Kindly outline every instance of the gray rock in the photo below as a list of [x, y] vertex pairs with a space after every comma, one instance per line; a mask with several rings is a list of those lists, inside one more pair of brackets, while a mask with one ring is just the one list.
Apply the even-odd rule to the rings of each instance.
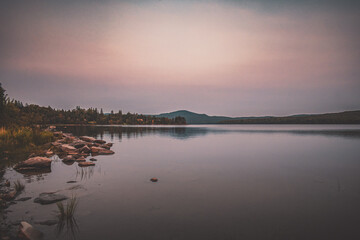
[[17, 199], [14, 201], [26, 201], [31, 199], [33, 197], [25, 197]]
[[65, 196], [60, 194], [50, 193], [41, 193], [38, 198], [35, 198], [34, 201], [35, 203], [39, 203], [43, 205], [48, 204], [50, 204], [67, 199], [68, 197]]

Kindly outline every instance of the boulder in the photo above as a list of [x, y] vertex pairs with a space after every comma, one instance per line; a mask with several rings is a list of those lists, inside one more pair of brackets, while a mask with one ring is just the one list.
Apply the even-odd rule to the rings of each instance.
[[77, 150], [76, 148], [67, 144], [62, 144], [64, 145], [60, 145], [62, 146], [60, 147], [63, 152], [68, 152], [66, 153], [72, 152], [76, 152]]
[[48, 204], [50, 204], [67, 199], [68, 197], [65, 196], [60, 194], [50, 193], [42, 193], [38, 196], [40, 197], [35, 198], [34, 201], [35, 203], [39, 203], [43, 205]]
[[80, 143], [80, 141], [75, 143], [74, 142], [73, 146], [78, 149], [82, 148], [82, 147], [86, 146], [86, 142], [81, 141]]
[[86, 136], [80, 136], [82, 137], [78, 137], [82, 140], [88, 142], [94, 142], [96, 139], [92, 137]]
[[79, 162], [84, 162], [87, 160], [85, 158], [81, 156], [82, 157], [77, 158], [76, 161]]
[[80, 162], [79, 161], [78, 166], [83, 167], [91, 166], [95, 166], [95, 163], [91, 162]]
[[105, 144], [106, 142], [106, 141], [98, 139], [93, 142], [100, 144]]
[[62, 159], [63, 162], [68, 162], [75, 161], [75, 160], [74, 156], [70, 155], [67, 156]]
[[20, 224], [20, 230], [19, 228], [20, 233], [25, 239], [30, 240], [36, 240], [43, 239], [43, 233], [36, 229], [31, 225], [28, 223], [24, 221], [23, 220]]
[[33, 157], [19, 163], [14, 166], [14, 169], [25, 170], [34, 170], [44, 168], [50, 168], [51, 166], [51, 159], [44, 157]]
[[91, 150], [88, 146], [84, 146], [78, 150], [82, 153], [90, 153], [91, 151]]
[[91, 147], [91, 152], [99, 155], [105, 155], [114, 154], [114, 152], [110, 150], [99, 147]]
[[54, 155], [54, 152], [52, 151], [48, 151], [44, 154], [48, 157], [50, 157]]

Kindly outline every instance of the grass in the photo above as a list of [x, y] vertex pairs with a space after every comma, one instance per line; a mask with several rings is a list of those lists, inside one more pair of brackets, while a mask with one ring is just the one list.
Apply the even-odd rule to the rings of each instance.
[[63, 231], [65, 226], [66, 228], [66, 233], [71, 234], [66, 238], [69, 239], [76, 239], [76, 234], [78, 230], [78, 226], [74, 217], [74, 216], [78, 203], [76, 196], [74, 196], [69, 200], [68, 200], [66, 205], [65, 205], [61, 202], [57, 202], [58, 212], [57, 216], [59, 221], [57, 227], [57, 233], [58, 237]]
[[20, 191], [24, 190], [25, 186], [26, 185], [22, 184], [20, 180], [18, 180], [14, 182], [14, 187], [17, 193], [18, 192], [22, 192]]
[[78, 202], [77, 198], [73, 196], [70, 200], [68, 200], [66, 205], [65, 206], [62, 202], [58, 202], [57, 204], [58, 210], [58, 214], [57, 216], [60, 222], [69, 221], [74, 219], [74, 215], [77, 207]]
[[47, 131], [43, 131], [37, 128], [26, 127], [6, 128], [2, 127], [0, 130], [0, 148], [4, 147], [5, 148], [21, 147], [34, 146], [41, 145], [54, 140], [54, 136], [52, 132]]

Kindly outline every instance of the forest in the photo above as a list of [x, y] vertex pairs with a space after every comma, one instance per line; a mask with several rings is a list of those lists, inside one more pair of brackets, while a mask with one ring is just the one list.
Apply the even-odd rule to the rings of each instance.
[[112, 111], [109, 113], [104, 113], [102, 109], [92, 108], [84, 109], [79, 106], [72, 110], [56, 109], [49, 106], [45, 107], [33, 104], [24, 104], [17, 100], [9, 98], [0, 83], [0, 126], [8, 127], [11, 126], [27, 126], [53, 124], [93, 124], [110, 125], [114, 124], [125, 125], [136, 125], [175, 124], [177, 125], [182, 124], [186, 124], [185, 118], [181, 117], [176, 117], [172, 119], [163, 117], [158, 117], [133, 113], [129, 113], [123, 114], [121, 110], [116, 112]]

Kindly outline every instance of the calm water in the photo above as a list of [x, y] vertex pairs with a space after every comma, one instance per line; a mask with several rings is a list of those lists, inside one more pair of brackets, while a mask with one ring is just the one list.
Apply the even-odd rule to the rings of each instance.
[[[18, 197], [37, 197], [40, 192], [58, 191], [69, 196], [76, 195], [79, 200], [78, 210], [75, 215], [77, 226], [72, 233], [67, 227], [58, 232], [57, 226], [42, 226], [34, 222], [54, 218], [56, 204], [44, 205], [33, 203], [33, 199], [10, 206], [8, 215], [11, 220], [26, 220], [44, 233], [47, 239], [206, 239], [360, 239], [360, 126], [303, 125], [234, 125], [227, 126], [147, 127], [115, 127], [67, 128], [62, 130], [79, 135], [90, 135], [114, 143], [115, 154], [110, 156], [97, 156], [96, 166], [91, 168], [80, 168], [75, 164], [68, 166], [55, 156], [51, 173], [29, 176], [25, 176], [9, 169], [4, 176], [13, 180], [20, 179], [26, 183], [25, 192]], [[156, 176], [160, 181], [154, 184], [148, 180]], [[69, 184], [70, 179], [78, 182]]]

